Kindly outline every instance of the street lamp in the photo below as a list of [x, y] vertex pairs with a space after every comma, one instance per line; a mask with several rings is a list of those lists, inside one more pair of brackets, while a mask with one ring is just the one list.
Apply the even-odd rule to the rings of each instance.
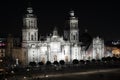
[[27, 69], [27, 72], [31, 71], [29, 70], [31, 69]]
[[0, 60], [0, 66], [2, 66], [2, 64], [3, 60], [1, 58]]
[[29, 74], [30, 70], [28, 67], [27, 72], [28, 77], [30, 77], [30, 72]]
[[16, 65], [20, 64], [18, 62], [18, 57], [16, 60]]
[[0, 59], [0, 63], [1, 62], [4, 60]]
[[14, 71], [11, 71], [12, 74], [14, 74]]
[[14, 73], [13, 69], [11, 72], [12, 76]]
[[15, 72], [12, 70], [11, 73], [14, 80], [15, 75], [14, 77], [14, 74]]
[[24, 78], [23, 76], [24, 80], [26, 80], [26, 79], [25, 75]]

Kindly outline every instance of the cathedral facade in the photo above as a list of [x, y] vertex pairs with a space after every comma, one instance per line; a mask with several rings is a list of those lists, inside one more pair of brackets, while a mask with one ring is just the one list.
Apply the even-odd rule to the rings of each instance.
[[70, 15], [68, 22], [69, 20], [69, 29], [70, 27], [69, 34], [69, 38], [68, 40], [64, 40], [63, 35], [62, 37], [58, 35], [58, 32], [56, 28], [53, 31], [52, 35], [48, 36], [47, 36], [46, 40], [42, 41], [38, 39], [38, 35], [39, 35], [38, 31], [37, 22], [37, 17], [33, 12], [33, 11], [32, 7], [28, 7], [27, 10], [27, 15], [26, 13], [23, 19], [22, 39], [22, 50], [24, 55], [26, 56], [25, 59], [26, 64], [29, 64], [29, 62], [37, 62], [35, 63], [41, 62], [46, 63], [48, 61], [52, 62], [57, 61], [64, 60], [67, 64], [75, 59], [79, 60], [96, 59], [102, 59], [100, 58], [104, 57], [104, 41], [98, 37], [94, 39], [93, 40], [91, 46], [93, 47], [87, 51], [82, 47], [81, 46], [81, 42], [79, 40], [79, 32], [78, 23], [78, 19], [75, 15], [73, 10], [72, 12], [71, 10]]

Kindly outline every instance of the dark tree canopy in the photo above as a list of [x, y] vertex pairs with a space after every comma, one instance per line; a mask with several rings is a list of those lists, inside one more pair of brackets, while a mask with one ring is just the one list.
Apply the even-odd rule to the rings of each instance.
[[52, 62], [48, 61], [47, 60], [46, 65], [51, 65], [51, 63]]
[[66, 64], [65, 63], [65, 61], [64, 60], [60, 60], [59, 64], [60, 63], [62, 65]]
[[45, 64], [43, 62], [39, 62], [38, 65], [40, 66]]
[[33, 67], [36, 66], [36, 62], [30, 62], [29, 65]]
[[73, 62], [73, 64], [78, 64], [80, 62], [76, 59], [74, 59]]
[[54, 61], [53, 64], [58, 65], [59, 64], [58, 61]]

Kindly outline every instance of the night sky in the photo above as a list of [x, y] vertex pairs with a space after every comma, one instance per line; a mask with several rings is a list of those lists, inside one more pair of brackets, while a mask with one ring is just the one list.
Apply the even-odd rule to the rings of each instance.
[[[67, 19], [68, 19], [70, 9], [75, 11], [75, 15], [78, 16], [79, 20], [79, 24], [80, 34], [82, 34], [86, 28], [87, 30], [88, 28], [88, 33], [93, 37], [98, 36], [96, 35], [100, 36], [106, 40], [113, 40], [120, 39], [120, 28], [119, 30], [120, 24], [120, 11], [119, 6], [120, 4], [116, 2], [117, 3], [111, 2], [73, 2], [69, 1], [63, 2], [57, 1], [57, 0], [52, 2], [48, 1], [35, 0], [31, 0], [32, 8], [33, 6], [34, 11], [38, 18], [38, 23], [39, 33], [44, 35], [51, 32], [55, 26], [58, 27], [59, 31], [63, 31], [61, 30], [64, 29], [64, 24]], [[21, 30], [23, 26], [22, 23], [22, 19], [25, 13], [26, 9], [28, 5], [29, 0], [12, 0], [6, 1], [4, 0], [4, 2], [0, 2], [0, 35], [3, 34], [11, 33], [15, 36], [20, 36], [21, 34]], [[76, 0], [72, 0], [74, 1]]]

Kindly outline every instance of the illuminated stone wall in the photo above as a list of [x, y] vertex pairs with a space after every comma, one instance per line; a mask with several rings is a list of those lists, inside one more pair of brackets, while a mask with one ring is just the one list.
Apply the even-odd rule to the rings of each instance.
[[93, 44], [92, 42], [93, 47], [93, 51], [92, 56], [93, 59], [102, 59], [100, 58], [104, 57], [104, 42], [101, 38], [97, 37], [93, 39]]

